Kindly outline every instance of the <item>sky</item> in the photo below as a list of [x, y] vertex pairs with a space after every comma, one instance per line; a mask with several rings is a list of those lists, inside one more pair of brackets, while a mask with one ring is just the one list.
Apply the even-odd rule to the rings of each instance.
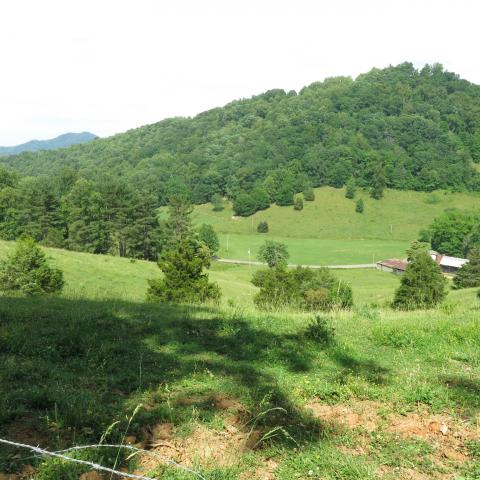
[[445, 68], [480, 85], [480, 65], [478, 23], [480, 16], [480, 2], [476, 0], [294, 0], [26, 0], [0, 0], [0, 145], [9, 146], [30, 140], [51, 138], [66, 132], [89, 131], [103, 137], [173, 116], [190, 116], [239, 98], [245, 98], [273, 88], [300, 90], [304, 86], [331, 76], [346, 75], [354, 77], [375, 67], [380, 68], [408, 61], [419, 67], [427, 63], [441, 62]]

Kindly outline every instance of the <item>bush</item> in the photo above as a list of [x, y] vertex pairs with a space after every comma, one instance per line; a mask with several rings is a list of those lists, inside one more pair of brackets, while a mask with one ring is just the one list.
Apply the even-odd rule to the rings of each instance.
[[257, 271], [252, 279], [252, 283], [261, 289], [255, 297], [254, 302], [260, 309], [277, 309], [286, 307], [304, 310], [329, 310], [333, 308], [349, 308], [352, 304], [352, 291], [349, 285], [336, 279], [328, 269], [322, 269], [316, 270], [300, 267], [288, 271], [283, 265], [275, 268]]
[[363, 198], [362, 200], [361, 198], [357, 200], [356, 203], [355, 211], [358, 213], [363, 213], [364, 211], [364, 205]]
[[63, 272], [58, 269], [49, 267], [45, 254], [36, 244], [32, 238], [25, 238], [18, 241], [14, 253], [7, 258], [6, 261], [0, 263], [0, 290], [5, 291], [19, 291], [28, 295], [55, 293], [61, 291], [64, 285]]
[[269, 226], [267, 222], [265, 221], [263, 221], [259, 223], [257, 227], [257, 232], [260, 233], [268, 233], [269, 229]]
[[410, 259], [410, 261], [404, 274], [401, 278], [401, 284], [395, 294], [393, 303], [393, 307], [398, 309], [409, 310], [420, 308], [430, 308], [434, 307], [442, 301], [446, 295], [446, 281], [441, 272], [440, 268], [432, 258], [425, 251], [417, 251]]
[[159, 262], [159, 266], [164, 274], [164, 278], [149, 280], [149, 288], [147, 292], [147, 299], [151, 301], [158, 301], [172, 303], [204, 303], [208, 301], [218, 302], [221, 296], [220, 288], [214, 283], [209, 283], [207, 274], [203, 273], [203, 269], [210, 266], [210, 250], [193, 238], [184, 238], [178, 243], [176, 248], [165, 253]]
[[312, 187], [306, 187], [303, 192], [303, 197], [305, 201], [314, 201], [315, 199], [315, 195], [314, 191]]
[[306, 330], [306, 337], [318, 343], [329, 345], [333, 344], [335, 340], [335, 330], [331, 323], [331, 319], [325, 316], [316, 315], [312, 321], [308, 326]]
[[303, 210], [303, 201], [301, 197], [300, 196], [296, 196], [294, 202], [294, 210], [299, 211]]

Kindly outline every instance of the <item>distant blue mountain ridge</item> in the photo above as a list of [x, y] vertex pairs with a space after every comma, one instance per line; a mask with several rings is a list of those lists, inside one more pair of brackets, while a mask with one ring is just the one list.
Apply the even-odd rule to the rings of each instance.
[[55, 138], [47, 140], [33, 140], [20, 145], [8, 147], [0, 147], [0, 155], [13, 155], [28, 151], [33, 152], [43, 150], [50, 150], [68, 147], [70, 145], [86, 143], [91, 141], [97, 138], [97, 136], [89, 132], [83, 132], [79, 133], [69, 133], [63, 134]]

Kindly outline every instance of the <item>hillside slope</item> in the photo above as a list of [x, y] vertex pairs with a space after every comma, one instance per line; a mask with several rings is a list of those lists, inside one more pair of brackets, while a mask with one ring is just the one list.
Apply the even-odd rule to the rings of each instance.
[[5, 147], [0, 146], [0, 155], [14, 155], [26, 152], [34, 152], [46, 150], [51, 150], [68, 147], [72, 145], [87, 143], [97, 138], [94, 134], [87, 132], [83, 132], [81, 133], [67, 133], [48, 140], [33, 140], [17, 146]]
[[[292, 206], [273, 206], [246, 218], [234, 216], [230, 203], [225, 202], [225, 209], [219, 212], [213, 211], [211, 203], [195, 207], [194, 218], [197, 224], [211, 224], [219, 234], [221, 257], [243, 260], [256, 259], [259, 248], [266, 239], [280, 241], [288, 246], [291, 263], [336, 265], [341, 264], [371, 263], [377, 260], [394, 257], [403, 258], [410, 242], [418, 237], [419, 231], [429, 226], [434, 218], [450, 210], [471, 210], [480, 208], [480, 195], [476, 193], [452, 193], [444, 191], [425, 192], [408, 192], [388, 189], [381, 200], [371, 199], [366, 191], [357, 191], [356, 198], [363, 198], [366, 210], [361, 214], [355, 212], [355, 200], [345, 199], [345, 189], [322, 187], [315, 190], [315, 201], [305, 203], [302, 211], [295, 211]], [[265, 234], [257, 233], [257, 227], [260, 221], [268, 221], [269, 233]]]
[[473, 162], [480, 162], [480, 88], [435, 64], [418, 70], [408, 63], [380, 70], [375, 69], [354, 79], [341, 77], [314, 83], [298, 92], [275, 90], [202, 113], [193, 118], [172, 118], [105, 139], [56, 152], [27, 153], [6, 159], [5, 163], [28, 175], [50, 174], [68, 166], [91, 178], [101, 172], [121, 175], [139, 188], [155, 190], [159, 203], [165, 203], [171, 194], [186, 193], [196, 203], [205, 203], [216, 193], [227, 194], [231, 199], [243, 192], [251, 192], [256, 188], [266, 192], [272, 203], [288, 192], [299, 191], [306, 185], [341, 187], [352, 175], [360, 186], [370, 186], [381, 181], [397, 189], [430, 190], [440, 188], [480, 189], [480, 176]]
[[[371, 299], [349, 311], [333, 311], [324, 317], [329, 333], [326, 341], [323, 328], [312, 328], [312, 314], [297, 314], [287, 311], [260, 313], [239, 297], [245, 289], [244, 274], [239, 275], [241, 266], [222, 272], [235, 283], [236, 299], [227, 307], [168, 305], [142, 302], [137, 296], [144, 287], [144, 279], [155, 271], [155, 264], [49, 249], [47, 254], [66, 271], [67, 289], [61, 296], [42, 297], [0, 296], [0, 438], [56, 451], [79, 445], [97, 445], [76, 457], [151, 478], [174, 479], [200, 478], [180, 472], [172, 463], [190, 467], [206, 480], [241, 480], [309, 478], [332, 480], [477, 479], [479, 471], [479, 370], [480, 356], [479, 303], [474, 289], [452, 292], [439, 309], [404, 313], [381, 307]], [[0, 448], [0, 478], [22, 478], [24, 473], [39, 480], [94, 478], [87, 467], [42, 457], [2, 444]], [[356, 282], [375, 296], [387, 281], [399, 281], [394, 275], [372, 271], [376, 278], [362, 276]], [[107, 448], [97, 449], [99, 443], [130, 443], [148, 450], [147, 454], [128, 456]], [[13, 245], [0, 242], [0, 257]]]

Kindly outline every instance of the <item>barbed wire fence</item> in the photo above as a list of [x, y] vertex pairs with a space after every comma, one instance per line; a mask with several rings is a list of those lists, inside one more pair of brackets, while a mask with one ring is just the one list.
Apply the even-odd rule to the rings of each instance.
[[88, 466], [92, 470], [100, 471], [116, 475], [125, 478], [137, 480], [160, 480], [158, 478], [134, 474], [117, 470], [86, 460], [77, 459], [67, 455], [66, 454], [71, 452], [90, 449], [105, 448], [113, 448], [129, 450], [133, 452], [132, 455], [141, 453], [154, 456], [164, 463], [184, 471], [202, 480], [207, 480], [200, 473], [173, 460], [154, 452], [127, 445], [97, 444], [93, 445], [79, 446], [72, 447], [68, 449], [57, 451], [51, 451], [43, 449], [37, 446], [15, 442], [0, 438], [0, 443], [14, 447], [26, 449], [42, 456], [57, 458], [70, 462]]

